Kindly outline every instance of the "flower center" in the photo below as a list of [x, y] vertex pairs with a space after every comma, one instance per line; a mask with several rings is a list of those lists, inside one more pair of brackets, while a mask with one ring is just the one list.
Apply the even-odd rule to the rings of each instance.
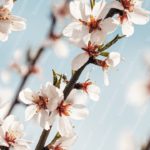
[[126, 12], [124, 11], [122, 15], [120, 16], [119, 17], [121, 25], [123, 22], [128, 20], [128, 17]]
[[15, 132], [9, 131], [11, 132], [6, 132], [5, 135], [5, 139], [6, 141], [9, 145], [15, 143], [16, 137], [14, 133]]
[[83, 23], [84, 25], [88, 26], [89, 30], [89, 33], [93, 32], [95, 30], [101, 30], [100, 26], [99, 25], [99, 24], [101, 20], [102, 19], [97, 20], [92, 16], [91, 15], [88, 22], [87, 22], [80, 19], [79, 21]]
[[63, 100], [57, 108], [57, 112], [58, 111], [60, 116], [65, 115], [66, 116], [70, 116], [70, 108], [71, 104], [66, 104]]
[[87, 93], [88, 93], [87, 89], [90, 84], [91, 86], [92, 82], [85, 81], [87, 82], [82, 83], [82, 90], [86, 92]]
[[89, 41], [88, 44], [89, 45], [85, 48], [81, 48], [84, 50], [91, 56], [96, 56], [100, 53], [97, 51], [96, 50], [98, 46], [93, 44]]
[[39, 96], [37, 101], [35, 103], [38, 105], [39, 109], [47, 109], [48, 99], [47, 97]]
[[7, 8], [0, 7], [0, 20], [9, 20], [10, 12]]
[[131, 12], [133, 11], [134, 7], [134, 5], [133, 0], [121, 0], [121, 2], [123, 6], [123, 7]]
[[59, 146], [57, 146], [53, 149], [56, 150], [62, 150], [64, 149]]

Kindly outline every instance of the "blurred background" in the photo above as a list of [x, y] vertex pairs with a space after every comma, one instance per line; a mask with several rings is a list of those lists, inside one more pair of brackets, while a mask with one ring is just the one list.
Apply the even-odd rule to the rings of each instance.
[[[80, 79], [82, 82], [86, 77], [88, 72], [91, 80], [97, 83], [101, 89], [100, 101], [97, 103], [89, 100], [88, 105], [90, 112], [89, 117], [80, 122], [74, 122], [76, 131], [78, 135], [78, 139], [73, 148], [73, 150], [92, 150], [90, 149], [99, 150], [132, 150], [130, 149], [124, 149], [125, 145], [132, 147], [137, 147], [134, 149], [138, 150], [141, 144], [143, 144], [150, 136], [150, 121], [149, 117], [150, 113], [150, 103], [148, 102], [139, 106], [131, 105], [127, 98], [128, 90], [134, 81], [146, 78], [148, 78], [147, 73], [148, 66], [144, 63], [144, 56], [150, 54], [150, 22], [143, 26], [135, 26], [135, 32], [133, 36], [120, 40], [119, 42], [109, 49], [109, 51], [116, 51], [121, 53], [122, 57], [122, 61], [118, 68], [110, 71], [110, 86], [105, 88], [103, 81], [103, 73], [101, 69], [92, 65], [86, 68]], [[49, 31], [51, 21], [50, 18], [50, 12], [56, 10], [58, 6], [62, 4], [64, 0], [32, 0], [28, 1], [24, 0], [17, 0], [13, 9], [13, 13], [19, 16], [26, 18], [27, 25], [27, 29], [24, 31], [13, 33], [10, 35], [7, 42], [0, 42], [0, 99], [11, 100], [21, 81], [22, 77], [18, 71], [9, 66], [16, 60], [24, 68], [26, 52], [30, 48], [33, 54], [37, 50], [44, 41]], [[70, 43], [64, 37], [58, 42], [53, 42], [51, 46], [46, 49], [41, 56], [37, 64], [39, 68], [38, 73], [30, 76], [24, 88], [29, 87], [37, 91], [41, 85], [48, 81], [52, 81], [52, 69], [54, 69], [58, 72], [66, 74], [70, 77], [71, 73], [71, 62], [74, 57], [82, 51]], [[17, 117], [21, 121], [25, 124], [26, 138], [33, 141], [32, 148], [33, 149], [37, 142], [42, 129], [32, 121], [28, 122], [24, 122], [24, 113], [25, 107], [21, 105], [17, 105], [13, 112]], [[55, 32], [60, 33], [69, 22], [71, 17], [69, 15], [64, 18], [58, 17], [58, 20]], [[150, 0], [145, 0], [143, 7], [149, 9], [150, 7]], [[119, 28], [115, 33], [107, 38], [109, 39], [113, 38], [117, 33], [121, 33]], [[54, 135], [56, 131], [54, 127], [49, 138], [51, 139]]]

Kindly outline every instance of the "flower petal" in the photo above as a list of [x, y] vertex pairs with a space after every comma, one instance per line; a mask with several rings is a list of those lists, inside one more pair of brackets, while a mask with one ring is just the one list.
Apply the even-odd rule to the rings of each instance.
[[72, 62], [72, 70], [77, 71], [79, 69], [89, 60], [90, 56], [89, 57], [88, 53], [85, 52], [85, 53], [80, 54], [74, 58], [74, 60]]
[[36, 113], [37, 109], [38, 109], [36, 105], [31, 105], [27, 107], [25, 111], [25, 120], [27, 121], [31, 119]]
[[134, 28], [132, 22], [126, 21], [125, 20], [122, 24], [122, 31], [123, 35], [126, 35], [127, 37], [131, 36], [134, 32]]

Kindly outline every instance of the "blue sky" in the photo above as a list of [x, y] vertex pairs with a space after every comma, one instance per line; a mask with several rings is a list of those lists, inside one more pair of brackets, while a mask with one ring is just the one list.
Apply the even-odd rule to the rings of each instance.
[[[80, 122], [75, 122], [76, 126], [76, 130], [79, 137], [72, 150], [89, 150], [93, 149], [98, 150], [117, 150], [117, 142], [121, 133], [127, 130], [131, 130], [134, 134], [136, 139], [139, 141], [143, 141], [150, 136], [150, 123], [149, 119], [150, 111], [150, 104], [147, 104], [146, 107], [140, 109], [132, 107], [126, 103], [126, 95], [128, 87], [133, 81], [144, 77], [146, 69], [142, 61], [142, 57], [145, 52], [150, 51], [150, 22], [147, 25], [135, 27], [135, 33], [132, 37], [126, 38], [120, 41], [109, 50], [112, 51], [119, 51], [126, 61], [122, 61], [118, 68], [112, 71], [111, 70], [110, 79], [111, 83], [109, 87], [105, 87], [103, 83], [103, 72], [98, 68], [91, 65], [85, 70], [81, 78], [84, 79], [87, 71], [91, 71], [90, 75], [91, 79], [97, 83], [101, 88], [101, 97], [99, 102], [97, 103], [90, 101], [88, 105], [90, 112], [89, 117]], [[17, 1], [12, 12], [27, 19], [27, 29], [24, 31], [11, 34], [8, 41], [4, 43], [0, 42], [0, 70], [5, 69], [12, 57], [15, 50], [19, 49], [24, 52], [28, 47], [32, 47], [35, 51], [40, 45], [46, 36], [50, 23], [49, 18], [50, 5], [55, 2], [52, 0], [47, 1], [39, 0], [32, 0], [28, 1], [24, 0], [17, 0]], [[69, 57], [65, 59], [58, 59], [51, 49], [47, 49], [38, 63], [43, 68], [43, 79], [39, 80], [39, 78], [32, 76], [28, 81], [25, 87], [30, 87], [36, 90], [43, 83], [51, 79], [51, 69], [53, 68], [60, 72], [70, 74], [71, 67], [68, 62], [70, 62], [81, 50], [68, 43], [69, 48], [70, 50]], [[35, 145], [42, 129], [33, 123], [25, 122], [25, 126], [27, 131], [27, 138], [32, 139], [35, 143], [32, 144]], [[10, 84], [5, 85], [1, 83], [0, 87], [7, 88], [8, 86], [15, 90], [19, 84], [21, 78], [17, 75], [13, 74]], [[21, 106], [17, 106], [14, 112], [19, 119], [23, 121], [24, 115], [24, 108]], [[150, 8], [150, 1], [145, 0], [144, 4], [144, 8]], [[53, 129], [51, 137], [55, 133], [55, 129]], [[113, 36], [120, 31], [118, 29]], [[61, 25], [58, 25], [58, 30], [60, 29]]]

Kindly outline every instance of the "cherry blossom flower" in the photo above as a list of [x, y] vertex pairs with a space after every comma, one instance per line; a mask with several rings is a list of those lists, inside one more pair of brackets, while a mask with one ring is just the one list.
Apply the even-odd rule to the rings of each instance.
[[30, 150], [29, 146], [29, 142], [26, 140], [22, 139], [22, 138], [24, 135], [24, 129], [23, 124], [22, 124], [15, 120], [15, 117], [12, 115], [11, 115], [6, 118], [6, 119], [2, 121], [2, 123], [0, 127], [0, 145], [3, 146], [11, 148], [14, 150]]
[[73, 59], [72, 64], [72, 70], [76, 71], [82, 67], [89, 59], [91, 57], [95, 57], [99, 55], [98, 47], [99, 43], [99, 41], [96, 41], [94, 37], [92, 37], [89, 33], [88, 35], [83, 38], [83, 39], [78, 42], [74, 43], [81, 48], [82, 48], [83, 51], [86, 51], [78, 55]]
[[76, 136], [74, 133], [73, 135], [72, 135], [68, 137], [63, 137], [59, 138], [53, 145], [50, 145], [52, 146], [48, 149], [53, 150], [70, 150], [70, 148], [74, 143], [75, 142], [77, 137]]
[[74, 134], [73, 128], [71, 123], [70, 118], [72, 119], [79, 120], [84, 119], [89, 113], [87, 109], [84, 104], [80, 103], [80, 102], [75, 100], [73, 95], [71, 93], [65, 101], [62, 99], [57, 99], [57, 106], [54, 106], [50, 116], [50, 120], [52, 123], [56, 120], [54, 119], [58, 119], [58, 125], [57, 125], [59, 133], [62, 135], [60, 136], [69, 136], [73, 134]]
[[121, 57], [119, 53], [117, 52], [111, 52], [107, 58], [103, 61], [102, 62], [101, 60], [99, 65], [102, 67], [104, 74], [104, 82], [107, 87], [109, 84], [108, 71], [110, 68], [114, 68], [115, 67], [120, 63], [121, 59]]
[[59, 89], [52, 85], [51, 83], [47, 82], [46, 85], [43, 86], [39, 92], [34, 92], [30, 89], [28, 88], [21, 91], [19, 96], [21, 101], [28, 105], [30, 105], [26, 108], [25, 115], [25, 119], [28, 120], [29, 120], [34, 117], [40, 125], [43, 128], [47, 130], [50, 128], [49, 117], [50, 110], [52, 110], [52, 108], [56, 106], [56, 102], [60, 99], [62, 99], [62, 94]]
[[128, 103], [134, 106], [140, 107], [147, 103], [150, 99], [150, 84], [149, 80], [138, 80], [140, 81], [136, 81], [132, 83], [128, 90], [127, 97], [127, 99]]
[[93, 38], [101, 44], [105, 39], [106, 35], [112, 33], [115, 29], [117, 25], [114, 19], [112, 18], [107, 18], [105, 19], [107, 12], [105, 8], [107, 7], [106, 2], [103, 0], [100, 1], [95, 3], [95, 5], [93, 9], [91, 9], [91, 8], [87, 3], [79, 1], [74, 1], [70, 3], [70, 12], [73, 17], [74, 17], [75, 21], [74, 21], [65, 28], [63, 32], [64, 36], [68, 37], [70, 40], [71, 41], [75, 42], [79, 42], [83, 37], [90, 33], [91, 33], [92, 38]]
[[149, 20], [149, 18], [150, 12], [141, 8], [142, 6], [142, 1], [140, 0], [123, 0], [117, 1], [117, 0], [112, 3], [112, 7], [116, 8], [122, 11], [122, 13], [119, 17], [119, 23], [120, 23], [122, 27], [122, 31], [124, 35], [131, 36], [134, 32], [134, 28], [133, 24], [142, 25], [146, 24]]
[[17, 31], [24, 30], [26, 26], [25, 21], [26, 20], [22, 18], [17, 16], [12, 15], [11, 12], [13, 5], [13, 0], [1, 0], [0, 3], [0, 40], [2, 41], [6, 41], [8, 39], [8, 35], [13, 31]]
[[89, 96], [89, 98], [95, 101], [98, 101], [99, 99], [100, 93], [100, 89], [97, 85], [92, 82], [88, 80], [83, 83], [78, 83], [76, 86], [76, 88], [81, 90]]

